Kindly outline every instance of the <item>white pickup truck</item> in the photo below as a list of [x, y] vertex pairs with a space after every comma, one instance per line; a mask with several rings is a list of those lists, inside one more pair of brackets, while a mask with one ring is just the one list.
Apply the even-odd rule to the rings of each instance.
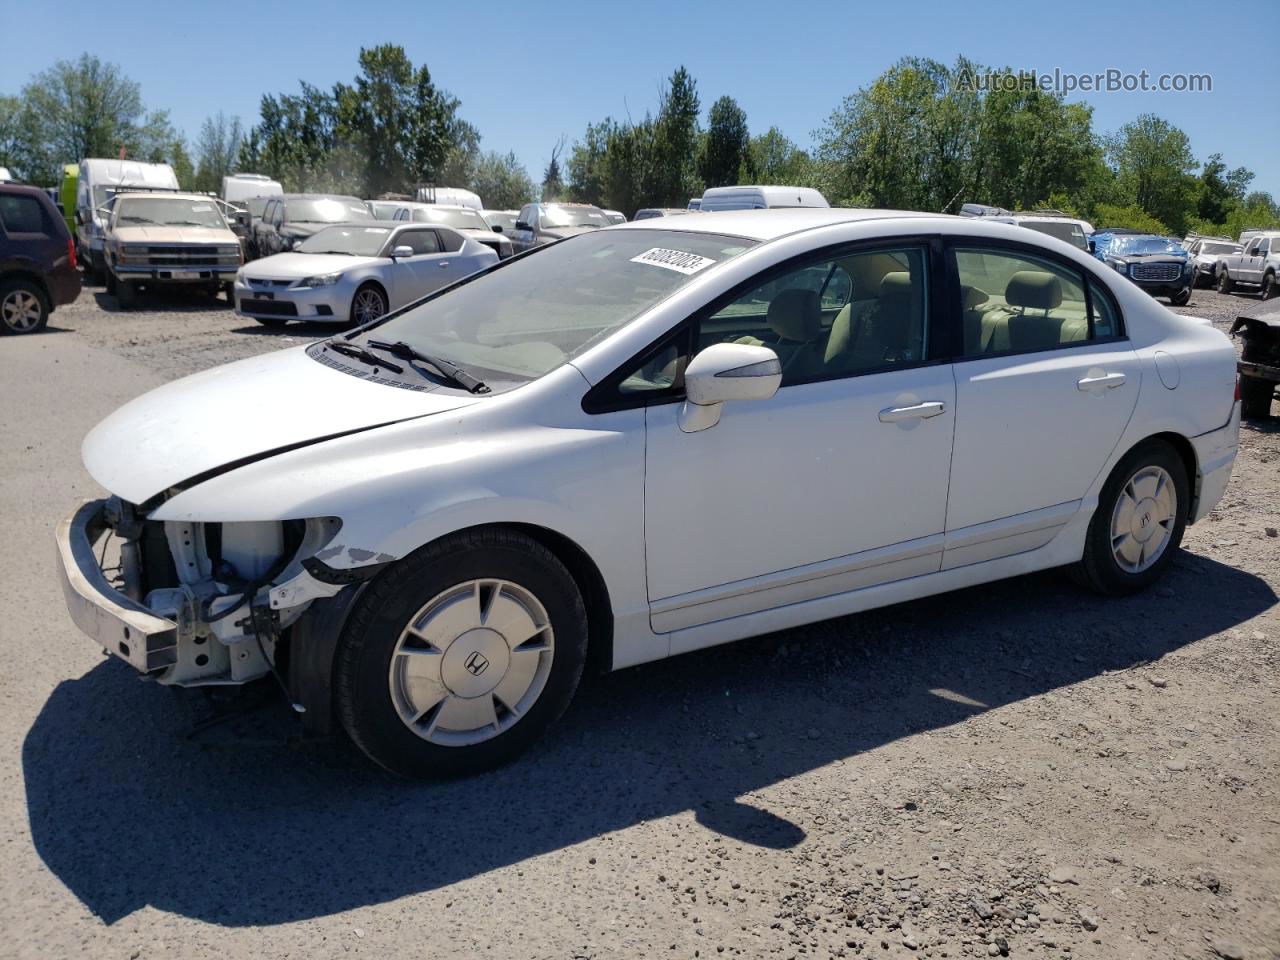
[[1242, 252], [1223, 256], [1219, 259], [1217, 269], [1217, 290], [1222, 293], [1230, 293], [1238, 285], [1260, 287], [1263, 299], [1270, 299], [1280, 291], [1276, 278], [1280, 275], [1280, 230], [1259, 233], [1246, 241]]

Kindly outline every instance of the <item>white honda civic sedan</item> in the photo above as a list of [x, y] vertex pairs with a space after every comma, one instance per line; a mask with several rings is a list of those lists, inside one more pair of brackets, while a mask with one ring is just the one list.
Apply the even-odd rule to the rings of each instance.
[[[401, 313], [337, 338], [231, 364], [162, 387], [127, 404], [89, 433], [83, 462], [111, 497], [82, 505], [57, 531], [70, 615], [99, 645], [161, 683], [189, 686], [246, 682], [273, 672], [312, 732], [340, 727], [378, 764], [413, 777], [486, 769], [519, 753], [563, 712], [588, 665], [612, 670], [724, 642], [1038, 570], [1067, 566], [1104, 596], [1144, 589], [1168, 569], [1187, 525], [1205, 516], [1224, 493], [1238, 445], [1235, 357], [1227, 338], [1204, 322], [1177, 316], [1081, 251], [1015, 226], [887, 210], [801, 209], [721, 213], [621, 225], [572, 237], [459, 282]], [[94, 551], [104, 536], [119, 541], [120, 575], [108, 582]]]
[[280, 326], [292, 319], [359, 326], [498, 261], [496, 251], [444, 225], [355, 223], [325, 227], [291, 250], [248, 263], [236, 273], [234, 288], [235, 313], [268, 326]]

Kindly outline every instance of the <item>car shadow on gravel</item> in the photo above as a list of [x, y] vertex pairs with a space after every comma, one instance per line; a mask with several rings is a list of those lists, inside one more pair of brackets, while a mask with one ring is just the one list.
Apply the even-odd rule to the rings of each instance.
[[438, 784], [403, 783], [379, 773], [343, 744], [287, 744], [294, 723], [280, 702], [190, 738], [193, 695], [144, 684], [119, 661], [107, 661], [55, 688], [23, 742], [22, 758], [31, 834], [44, 863], [94, 914], [111, 924], [145, 905], [226, 926], [271, 925], [321, 916], [439, 888], [647, 821], [691, 811], [705, 828], [760, 847], [789, 848], [805, 839], [804, 827], [753, 805], [749, 793], [833, 763], [862, 776], [876, 747], [1104, 674], [1139, 666], [1252, 618], [1277, 603], [1275, 593], [1258, 577], [1198, 555], [1182, 553], [1159, 589], [1121, 600], [1098, 600], [1054, 574], [1033, 575], [708, 650], [591, 680], [551, 736], [515, 764], [484, 776]]
[[116, 296], [99, 289], [91, 293], [98, 307], [108, 313], [199, 313], [206, 314], [219, 309], [231, 309], [232, 305], [222, 296], [215, 298], [206, 292], [181, 290], [140, 292], [132, 306], [128, 308], [122, 306]]

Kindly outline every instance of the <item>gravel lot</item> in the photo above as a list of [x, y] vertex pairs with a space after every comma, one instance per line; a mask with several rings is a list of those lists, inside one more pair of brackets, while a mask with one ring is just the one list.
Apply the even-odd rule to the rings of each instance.
[[[266, 686], [258, 708], [201, 730], [215, 706], [201, 696], [141, 684], [126, 665], [103, 659], [66, 618], [52, 559], [53, 525], [95, 487], [77, 462], [83, 432], [125, 400], [163, 381], [223, 362], [328, 335], [330, 330], [290, 325], [282, 334], [237, 319], [223, 300], [167, 298], [126, 314], [92, 286], [39, 337], [0, 339], [0, 441], [4, 450], [0, 606], [0, 957], [42, 957], [831, 957], [1280, 958], [1280, 613], [1280, 420], [1245, 426], [1232, 486], [1213, 517], [1191, 529], [1164, 585], [1138, 598], [1101, 602], [1055, 573], [1025, 577], [714, 649], [590, 681], [553, 735], [514, 767], [463, 782], [423, 786], [391, 781], [343, 746], [297, 743], [291, 718]], [[1186, 311], [1226, 325], [1247, 299], [1198, 290]]]

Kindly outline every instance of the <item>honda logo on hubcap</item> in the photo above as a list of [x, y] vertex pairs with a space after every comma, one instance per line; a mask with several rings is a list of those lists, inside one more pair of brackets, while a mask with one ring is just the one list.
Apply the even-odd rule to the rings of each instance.
[[474, 651], [468, 656], [464, 662], [464, 666], [471, 675], [476, 676], [480, 675], [490, 666], [490, 661], [482, 654], [478, 651]]

